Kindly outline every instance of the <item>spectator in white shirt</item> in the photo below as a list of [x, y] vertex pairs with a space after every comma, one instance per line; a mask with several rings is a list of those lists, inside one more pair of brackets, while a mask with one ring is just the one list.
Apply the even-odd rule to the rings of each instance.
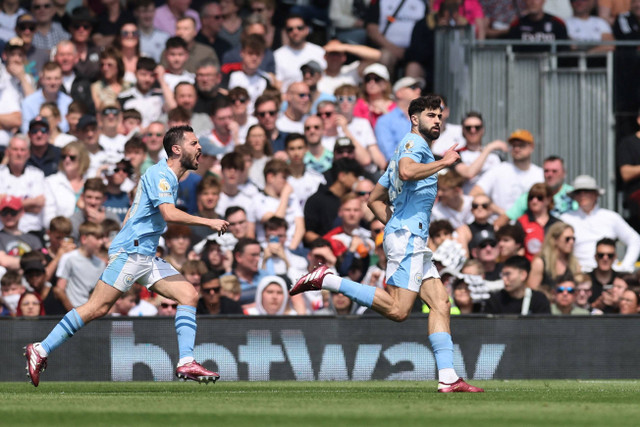
[[287, 108], [276, 121], [276, 126], [281, 132], [290, 133], [304, 133], [304, 122], [308, 115], [311, 106], [310, 95], [310, 90], [306, 83], [300, 81], [291, 84], [286, 93], [286, 98], [288, 102]]
[[572, 225], [575, 231], [575, 239], [574, 253], [585, 272], [596, 268], [595, 256], [596, 250], [596, 242], [605, 237], [617, 239], [626, 245], [626, 251], [618, 270], [634, 271], [636, 262], [640, 254], [640, 236], [619, 214], [614, 211], [598, 207], [598, 196], [604, 194], [604, 190], [598, 186], [594, 178], [587, 175], [581, 175], [576, 177], [573, 183], [573, 190], [569, 195], [577, 201], [579, 206], [578, 210], [565, 213], [559, 218], [568, 224]]
[[463, 225], [472, 223], [474, 219], [471, 209], [473, 197], [463, 194], [462, 187], [464, 180], [454, 169], [450, 169], [445, 172], [438, 175], [438, 180], [437, 201], [433, 206], [431, 220], [447, 219], [455, 229]]

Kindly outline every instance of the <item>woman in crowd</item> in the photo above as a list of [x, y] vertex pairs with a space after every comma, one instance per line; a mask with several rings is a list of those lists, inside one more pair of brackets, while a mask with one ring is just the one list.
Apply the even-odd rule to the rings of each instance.
[[137, 24], [130, 22], [124, 24], [120, 30], [119, 34], [115, 37], [114, 45], [121, 53], [125, 72], [123, 77], [124, 81], [134, 85], [136, 81], [135, 73], [138, 59], [141, 55], [140, 46], [140, 33]]
[[298, 314], [290, 307], [289, 298], [288, 288], [284, 280], [277, 276], [267, 276], [260, 281], [256, 290], [255, 305], [245, 310], [245, 313], [249, 315], [294, 315]]
[[265, 25], [266, 29], [265, 40], [267, 49], [275, 50], [282, 46], [282, 28], [277, 28], [274, 24], [273, 16], [275, 12], [276, 4], [274, 0], [252, 0], [250, 3], [252, 13], [260, 15]]
[[82, 192], [85, 179], [85, 174], [89, 168], [90, 162], [89, 154], [83, 143], [75, 141], [68, 144], [62, 149], [58, 171], [56, 174], [50, 176], [45, 179], [45, 197], [46, 201], [44, 213], [45, 224], [49, 224], [52, 218], [59, 216], [70, 217], [75, 211], [77, 202]]
[[537, 183], [532, 186], [528, 194], [528, 206], [526, 211], [518, 220], [525, 232], [525, 256], [531, 261], [541, 250], [545, 234], [553, 224], [560, 220], [551, 214], [553, 207], [553, 193], [550, 187], [543, 183]]
[[257, 124], [250, 127], [247, 133], [246, 143], [251, 149], [251, 155], [253, 160], [249, 172], [249, 179], [260, 188], [263, 189], [265, 184], [265, 180], [263, 171], [266, 164], [272, 157], [272, 152], [271, 141], [266, 130], [263, 126]]
[[566, 280], [572, 280], [575, 275], [581, 271], [578, 261], [573, 254], [575, 239], [574, 231], [573, 227], [563, 222], [558, 221], [549, 228], [546, 234], [540, 254], [534, 258], [531, 264], [531, 270], [528, 282], [528, 286], [534, 290], [539, 290], [542, 288], [550, 291], [556, 284]]
[[396, 105], [391, 96], [391, 88], [389, 72], [385, 66], [379, 63], [375, 63], [366, 67], [363, 72], [364, 78], [363, 96], [357, 100], [353, 113], [354, 117], [360, 117], [368, 119], [371, 125], [374, 129], [378, 118], [382, 115], [392, 110]]
[[229, 42], [234, 47], [240, 46], [240, 36], [242, 32], [242, 19], [239, 14], [240, 9], [243, 3], [243, 0], [221, 0], [220, 3], [221, 10], [223, 17], [223, 21], [222, 26], [217, 36]]
[[100, 111], [104, 106], [118, 104], [117, 98], [120, 93], [131, 86], [129, 83], [124, 81], [125, 70], [121, 52], [112, 46], [108, 46], [100, 55], [100, 73], [99, 80], [95, 82], [91, 85], [91, 91], [92, 97], [96, 110]]
[[35, 292], [27, 291], [21, 295], [18, 304], [16, 312], [16, 317], [26, 317], [33, 318], [45, 315], [44, 307], [40, 298]]
[[62, 120], [60, 110], [55, 102], [46, 102], [41, 105], [39, 114], [49, 122], [50, 134], [50, 142], [57, 147], [64, 147], [69, 143], [77, 139], [71, 135], [61, 132], [59, 125]]

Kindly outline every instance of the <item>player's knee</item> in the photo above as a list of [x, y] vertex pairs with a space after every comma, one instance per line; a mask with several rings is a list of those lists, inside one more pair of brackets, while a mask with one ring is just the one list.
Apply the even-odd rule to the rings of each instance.
[[195, 289], [191, 284], [187, 283], [189, 286], [184, 286], [184, 290], [181, 294], [177, 301], [181, 305], [197, 306], [198, 301], [199, 297], [198, 293]]
[[409, 311], [397, 308], [391, 312], [388, 317], [391, 320], [395, 322], [404, 322], [409, 316]]

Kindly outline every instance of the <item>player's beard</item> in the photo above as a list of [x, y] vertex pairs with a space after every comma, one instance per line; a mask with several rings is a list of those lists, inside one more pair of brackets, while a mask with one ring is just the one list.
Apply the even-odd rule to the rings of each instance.
[[181, 160], [181, 166], [186, 170], [197, 170], [198, 168], [198, 163], [197, 159], [199, 158], [200, 152], [198, 152], [192, 157], [182, 157]]
[[437, 139], [440, 135], [440, 127], [438, 126], [434, 126], [430, 128], [429, 127], [420, 125], [418, 129], [420, 133], [427, 141], [431, 142]]

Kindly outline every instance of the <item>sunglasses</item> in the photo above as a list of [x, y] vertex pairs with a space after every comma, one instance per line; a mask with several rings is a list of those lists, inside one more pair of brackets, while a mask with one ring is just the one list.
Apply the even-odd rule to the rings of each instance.
[[257, 112], [256, 115], [261, 118], [263, 118], [267, 116], [276, 116], [277, 112], [278, 111], [272, 110], [270, 111], [265, 111]]
[[375, 81], [377, 83], [381, 82], [385, 80], [381, 77], [376, 75], [371, 74], [366, 76], [365, 76], [364, 80], [366, 84], [367, 83], [371, 81]]
[[88, 30], [92, 29], [92, 25], [87, 23], [77, 24], [77, 23], [71, 25], [71, 28], [76, 30], [79, 29], [83, 29]]
[[44, 127], [34, 127], [29, 130], [29, 133], [34, 135], [38, 133], [47, 134], [49, 131], [49, 129], [50, 128], [42, 126]]
[[495, 248], [497, 244], [497, 242], [493, 241], [486, 241], [477, 246], [481, 249], [485, 249], [483, 248], [490, 247]]
[[556, 288], [556, 292], [558, 293], [569, 292], [567, 293], [572, 294], [575, 292], [575, 288], [574, 287], [566, 286], [560, 286]]
[[76, 161], [77, 159], [77, 155], [63, 154], [62, 153], [61, 158], [64, 160], [68, 158], [69, 159], [72, 161]]
[[122, 37], [139, 37], [140, 33], [138, 30], [132, 31], [126, 31], [124, 30], [120, 32], [120, 33]]
[[178, 304], [160, 303], [162, 304], [160, 304], [162, 308], [166, 309], [170, 307], [177, 310]]
[[305, 28], [305, 26], [303, 25], [299, 26], [297, 26], [287, 27], [286, 30], [287, 33], [293, 32], [294, 30], [303, 31]]
[[310, 93], [298, 93], [297, 96], [302, 99], [310, 97]]
[[332, 117], [331, 116], [335, 113], [330, 111], [328, 112], [320, 112], [319, 111], [318, 116], [326, 118]]
[[128, 170], [126, 168], [118, 167], [113, 170], [115, 172], [113, 173], [123, 172], [128, 173]]
[[598, 259], [602, 259], [607, 258], [612, 259], [615, 257], [615, 253], [605, 253], [599, 252], [595, 255]]
[[33, 10], [48, 9], [52, 7], [52, 4], [45, 4], [41, 5], [32, 5]]
[[214, 293], [216, 294], [221, 292], [221, 288], [219, 285], [218, 287], [206, 288], [201, 288], [203, 293], [211, 294]]
[[240, 97], [238, 98], [234, 98], [230, 100], [234, 103], [239, 102], [243, 104], [247, 102], [248, 99], [244, 97]]
[[116, 108], [107, 108], [103, 110], [102, 110], [101, 114], [105, 116], [112, 115], [118, 115], [120, 112], [120, 110]]
[[528, 201], [531, 201], [535, 199], [541, 202], [544, 200], [545, 196], [539, 195], [529, 195], [528, 197]]
[[17, 26], [17, 29], [20, 31], [28, 31], [26, 30], [33, 32], [35, 31], [36, 27], [35, 25], [21, 24]]
[[154, 136], [159, 137], [163, 137], [163, 133], [153, 133], [149, 132], [144, 135], [147, 137], [152, 137]]
[[466, 125], [462, 127], [465, 129], [464, 130], [468, 132], [473, 131], [471, 130], [476, 131], [481, 130], [483, 127], [483, 125]]
[[336, 97], [338, 102], [341, 103], [347, 101], [351, 103], [352, 103], [356, 102], [357, 98], [355, 95], [353, 95], [345, 96], [341, 95]]
[[575, 237], [573, 236], [567, 236], [569, 237], [565, 237], [565, 242], [568, 243], [572, 241], [575, 241]]
[[267, 9], [265, 8], [252, 8], [252, 12], [255, 13], [261, 13], [265, 11]]
[[372, 232], [377, 235], [378, 234], [384, 231], [384, 228], [379, 228], [377, 229], [371, 229]]
[[482, 203], [480, 204], [476, 203], [472, 203], [471, 206], [473, 210], [477, 209], [481, 207], [484, 209], [488, 209], [490, 207], [490, 203]]
[[365, 191], [356, 191], [355, 194], [359, 196], [367, 196], [371, 194], [371, 192]]
[[19, 212], [20, 211], [9, 208], [7, 208], [0, 211], [0, 216], [16, 216]]
[[311, 125], [307, 126], [304, 126], [304, 129], [305, 131], [310, 130], [319, 130], [321, 127], [318, 125]]

